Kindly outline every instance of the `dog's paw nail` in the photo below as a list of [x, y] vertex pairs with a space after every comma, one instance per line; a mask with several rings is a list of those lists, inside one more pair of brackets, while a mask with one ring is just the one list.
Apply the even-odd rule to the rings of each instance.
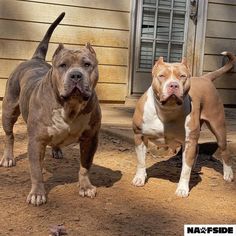
[[233, 180], [233, 172], [232, 174], [226, 175], [224, 175], [224, 180], [228, 182], [232, 182]]
[[30, 204], [34, 205], [35, 206], [39, 206], [46, 203], [46, 196], [42, 194], [38, 195], [34, 194], [29, 194], [27, 198], [27, 203]]
[[82, 189], [79, 190], [79, 194], [81, 197], [85, 197], [85, 191]]
[[12, 167], [16, 165], [16, 164], [15, 160], [11, 158], [12, 159], [4, 158], [3, 158], [0, 163], [0, 166], [7, 167]]
[[92, 186], [93, 187], [84, 188], [80, 188], [79, 193], [80, 196], [83, 197], [88, 196], [86, 197], [94, 198], [96, 195], [96, 187]]
[[145, 181], [147, 177], [146, 169], [144, 168], [137, 168], [136, 174], [135, 175], [132, 181], [132, 184], [137, 187], [141, 187], [145, 185]]
[[141, 173], [136, 174], [132, 181], [132, 183], [134, 186], [141, 187], [145, 185], [146, 176], [147, 176], [145, 172], [143, 173], [139, 174]]
[[177, 188], [176, 192], [174, 193], [179, 197], [185, 198], [188, 197], [189, 193], [189, 190], [187, 189], [181, 188]]
[[135, 177], [132, 182], [133, 185], [139, 187], [144, 186], [145, 182], [145, 178]]
[[232, 182], [233, 180], [233, 171], [231, 167], [232, 166], [225, 166], [224, 171], [224, 177], [223, 175], [224, 180], [228, 182]]

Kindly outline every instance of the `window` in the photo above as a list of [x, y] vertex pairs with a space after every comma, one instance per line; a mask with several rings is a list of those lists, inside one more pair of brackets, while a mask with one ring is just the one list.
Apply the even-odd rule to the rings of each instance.
[[139, 47], [138, 45], [139, 53], [138, 66], [137, 71], [150, 71], [154, 63], [158, 57], [163, 56], [165, 61], [172, 62], [179, 62], [182, 57], [184, 47], [183, 46], [185, 40], [186, 16], [186, 12], [187, 0], [143, 0], [141, 4], [141, 9], [140, 36]]

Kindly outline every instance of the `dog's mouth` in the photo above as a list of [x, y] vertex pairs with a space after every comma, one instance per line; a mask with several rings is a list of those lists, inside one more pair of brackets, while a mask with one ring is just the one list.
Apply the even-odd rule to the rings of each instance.
[[183, 98], [178, 96], [175, 94], [171, 94], [171, 95], [167, 97], [160, 100], [160, 103], [163, 105], [171, 105], [169, 106], [176, 105], [182, 105], [183, 103]]
[[59, 96], [64, 100], [67, 100], [72, 98], [76, 98], [78, 99], [82, 98], [83, 101], [88, 101], [90, 98], [92, 94], [92, 92], [87, 89], [82, 88], [78, 86], [74, 86], [74, 87]]

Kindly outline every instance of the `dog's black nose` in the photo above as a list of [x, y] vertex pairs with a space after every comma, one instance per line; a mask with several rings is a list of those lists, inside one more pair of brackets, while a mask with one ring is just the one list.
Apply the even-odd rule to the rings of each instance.
[[79, 71], [72, 71], [70, 74], [70, 78], [75, 81], [77, 81], [83, 77], [83, 74]]

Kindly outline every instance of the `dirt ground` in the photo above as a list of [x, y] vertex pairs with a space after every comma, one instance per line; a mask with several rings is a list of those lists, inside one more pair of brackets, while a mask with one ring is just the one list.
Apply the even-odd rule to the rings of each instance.
[[[186, 199], [179, 198], [174, 195], [181, 168], [181, 157], [167, 158], [157, 158], [149, 153], [147, 160], [148, 168], [148, 180], [145, 187], [138, 188], [131, 185], [131, 181], [135, 171], [136, 160], [133, 146], [117, 138], [101, 131], [99, 148], [95, 157], [91, 175], [92, 183], [97, 186], [97, 197], [93, 199], [79, 197], [77, 185], [78, 177], [78, 146], [73, 145], [63, 149], [65, 159], [57, 160], [51, 158], [51, 151], [49, 147], [46, 153], [44, 174], [48, 198], [47, 204], [39, 207], [27, 205], [25, 201], [30, 188], [30, 181], [27, 154], [27, 138], [25, 124], [20, 120], [15, 129], [15, 155], [17, 159], [17, 166], [12, 168], [0, 168], [0, 236], [12, 235], [16, 236], [27, 235], [44, 236], [50, 233], [49, 229], [56, 225], [63, 224], [69, 236], [118, 235], [183, 235], [184, 224], [236, 224], [236, 183], [224, 183], [222, 176], [222, 166], [220, 162], [214, 159], [209, 155], [200, 155], [191, 177], [191, 189], [190, 196]], [[0, 138], [0, 153], [3, 153], [3, 133], [1, 129]], [[202, 147], [209, 151], [213, 145], [202, 145]], [[234, 158], [234, 171], [236, 168], [236, 162]]]

